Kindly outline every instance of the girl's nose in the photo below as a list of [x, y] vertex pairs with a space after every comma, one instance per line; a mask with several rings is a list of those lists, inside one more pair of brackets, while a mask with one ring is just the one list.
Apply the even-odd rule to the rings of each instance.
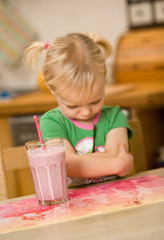
[[82, 115], [87, 117], [88, 116], [89, 116], [91, 111], [89, 107], [83, 107], [82, 110]]

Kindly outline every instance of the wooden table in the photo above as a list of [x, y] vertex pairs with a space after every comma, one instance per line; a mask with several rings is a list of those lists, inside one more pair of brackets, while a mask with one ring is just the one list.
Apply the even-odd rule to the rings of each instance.
[[[85, 239], [92, 240], [104, 239], [121, 240], [125, 240], [131, 239], [136, 240], [140, 239], [144, 240], [148, 240], [152, 239], [157, 240], [163, 240], [164, 232], [164, 198], [162, 201], [151, 203], [146, 205], [136, 206], [115, 211], [92, 215], [87, 217], [74, 219], [74, 220], [57, 223], [53, 222], [50, 224], [38, 227], [30, 228], [8, 233], [2, 234], [0, 232], [0, 240], [18, 240], [22, 239], [39, 240], [52, 240], [50, 239], [66, 240], [64, 239], [71, 240], [76, 239], [81, 240]], [[143, 172], [132, 176], [133, 178], [141, 176], [156, 175], [164, 177], [164, 168]], [[15, 201], [19, 199], [13, 199], [4, 202]], [[26, 199], [31, 197], [33, 196], [27, 196]]]
[[[164, 145], [164, 133], [164, 124], [164, 80], [159, 80], [155, 82], [146, 82], [130, 84], [115, 84], [106, 86], [105, 102], [106, 105], [118, 105], [122, 108], [126, 108], [130, 109], [132, 117], [137, 117], [141, 120], [144, 136], [146, 151], [147, 159], [149, 159], [148, 166], [149, 169], [153, 168], [153, 164], [154, 156], [155, 152], [160, 145]], [[12, 145], [12, 142], [10, 130], [8, 123], [8, 118], [11, 116], [33, 114], [41, 114], [57, 106], [56, 100], [50, 93], [41, 91], [37, 91], [21, 96], [17, 97], [5, 102], [0, 102], [0, 143], [2, 147], [8, 147]]]
[[[118, 105], [122, 107], [129, 108], [137, 108], [141, 109], [146, 108], [146, 109], [155, 107], [159, 108], [164, 106], [164, 81], [159, 81], [154, 82], [146, 82], [130, 84], [113, 84], [106, 86], [105, 103], [107, 105]], [[56, 100], [49, 92], [43, 91], [38, 91], [30, 93], [11, 99], [7, 101], [0, 102], [0, 117], [8, 117], [14, 115], [21, 115], [37, 113], [42, 113], [53, 108], [57, 106]]]
[[124, 92], [110, 96], [110, 94], [106, 96], [106, 103], [109, 105], [113, 105], [117, 104], [122, 107], [134, 108], [139, 109], [148, 109], [159, 108], [164, 107], [164, 80], [157, 80], [159, 81], [151, 82], [143, 82], [131, 84], [131, 85], [135, 87], [133, 88], [129, 91]]

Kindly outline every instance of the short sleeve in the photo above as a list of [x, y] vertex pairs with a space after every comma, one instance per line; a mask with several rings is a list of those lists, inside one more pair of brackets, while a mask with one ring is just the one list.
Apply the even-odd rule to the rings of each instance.
[[116, 109], [115, 107], [115, 113], [114, 111], [112, 122], [111, 129], [117, 128], [120, 127], [124, 127], [128, 129], [128, 138], [131, 138], [133, 134], [133, 130], [130, 127], [128, 123], [128, 119], [127, 118], [123, 112], [118, 106]]
[[54, 119], [50, 117], [46, 116], [43, 115], [40, 120], [40, 127], [43, 138], [54, 137], [61, 137], [65, 139], [68, 139], [67, 132], [63, 123], [58, 120]]

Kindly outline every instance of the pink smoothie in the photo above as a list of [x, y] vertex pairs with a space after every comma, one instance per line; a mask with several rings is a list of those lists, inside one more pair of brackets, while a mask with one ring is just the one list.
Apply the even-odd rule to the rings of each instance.
[[27, 153], [29, 163], [34, 183], [35, 190], [39, 204], [43, 204], [47, 205], [48, 204], [60, 202], [64, 202], [67, 198], [67, 185], [66, 181], [65, 158], [65, 154], [64, 147], [51, 147], [51, 148], [44, 150], [40, 148], [33, 150], [28, 150]]

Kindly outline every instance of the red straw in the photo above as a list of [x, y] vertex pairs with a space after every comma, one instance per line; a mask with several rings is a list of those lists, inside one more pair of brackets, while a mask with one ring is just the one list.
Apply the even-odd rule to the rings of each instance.
[[39, 138], [39, 139], [41, 143], [42, 150], [46, 150], [45, 149], [42, 136], [41, 133], [40, 127], [39, 126], [38, 119], [36, 115], [34, 115], [33, 118], [35, 122], [38, 134]]

